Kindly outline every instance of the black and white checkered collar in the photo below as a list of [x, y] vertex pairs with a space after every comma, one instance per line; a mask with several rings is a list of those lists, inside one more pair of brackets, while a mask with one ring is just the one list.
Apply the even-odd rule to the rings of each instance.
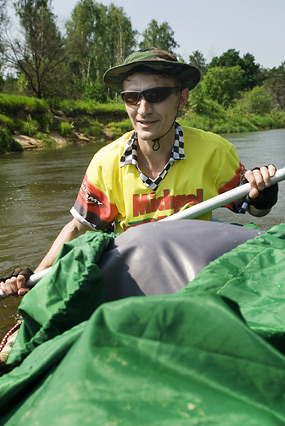
[[146, 186], [155, 191], [160, 183], [166, 175], [175, 161], [185, 159], [183, 131], [181, 125], [175, 122], [175, 138], [171, 156], [168, 162], [158, 177], [154, 180], [148, 177], [143, 173], [140, 170], [138, 166], [137, 155], [137, 135], [135, 131], [133, 132], [128, 141], [125, 149], [121, 157], [120, 162], [120, 167], [123, 167], [127, 165], [134, 164], [137, 168], [140, 174], [141, 179]]

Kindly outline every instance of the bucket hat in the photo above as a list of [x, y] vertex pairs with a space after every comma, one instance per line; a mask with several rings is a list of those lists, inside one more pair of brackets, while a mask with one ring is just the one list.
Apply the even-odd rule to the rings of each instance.
[[155, 48], [151, 48], [134, 52], [126, 58], [123, 64], [111, 68], [107, 70], [103, 77], [103, 83], [110, 88], [121, 93], [123, 81], [131, 71], [135, 71], [137, 69], [146, 71], [149, 69], [156, 71], [165, 73], [177, 77], [182, 83], [183, 87], [192, 89], [197, 85], [200, 80], [200, 72], [198, 68], [185, 63], [179, 62], [175, 55], [163, 50]]

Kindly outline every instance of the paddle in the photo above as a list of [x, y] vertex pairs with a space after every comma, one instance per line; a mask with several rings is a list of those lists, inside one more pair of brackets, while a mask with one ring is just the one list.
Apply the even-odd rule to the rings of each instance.
[[[204, 214], [214, 210], [225, 205], [229, 203], [245, 197], [250, 191], [250, 185], [251, 184], [247, 183], [224, 193], [214, 197], [192, 207], [179, 212], [165, 218], [160, 221], [165, 221], [185, 219], [193, 219]], [[271, 179], [271, 185], [279, 182], [285, 179], [285, 166], [284, 168], [277, 170], [275, 174]]]
[[[239, 187], [238, 187], [219, 195], [187, 209], [172, 215], [166, 218], [161, 220], [160, 222], [164, 221], [186, 219], [193, 219], [201, 215], [209, 212], [229, 203], [244, 197], [250, 192], [250, 184], [245, 184]], [[51, 268], [48, 268], [40, 272], [36, 273], [29, 278], [26, 285], [29, 288], [33, 287], [40, 279], [48, 273]], [[285, 179], [285, 168], [277, 170], [275, 174], [271, 179], [271, 184], [277, 183]], [[9, 297], [0, 290], [0, 300]]]

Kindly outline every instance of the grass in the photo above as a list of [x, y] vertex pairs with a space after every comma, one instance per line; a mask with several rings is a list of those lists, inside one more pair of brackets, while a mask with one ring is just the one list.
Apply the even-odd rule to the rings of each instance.
[[24, 96], [0, 94], [0, 111], [1, 111], [7, 114], [13, 113], [22, 109], [31, 112], [36, 113], [34, 112], [43, 113], [49, 111], [49, 106], [46, 101], [35, 98]]
[[72, 116], [77, 113], [83, 114], [87, 114], [91, 115], [105, 113], [125, 113], [125, 108], [123, 103], [119, 102], [110, 102], [105, 104], [101, 104], [97, 102], [90, 100], [85, 101], [81, 100], [64, 100], [58, 105], [63, 112], [68, 116]]
[[206, 114], [197, 114], [189, 110], [181, 116], [180, 123], [184, 125], [201, 129], [207, 131], [211, 131], [215, 133], [225, 133], [248, 132], [281, 128], [285, 128], [285, 111], [274, 111], [269, 114], [262, 115], [247, 113], [233, 109], [225, 110], [225, 114], [223, 118], [219, 117], [212, 117]]
[[107, 125], [106, 128], [110, 133], [114, 139], [117, 138], [118, 138], [123, 135], [123, 134], [132, 130], [132, 126], [130, 120], [128, 119], [126, 119], [120, 122], [112, 122]]
[[0, 154], [6, 153], [9, 152], [19, 152], [23, 151], [23, 149], [21, 145], [16, 141], [15, 141], [10, 132], [8, 129], [1, 129], [0, 127]]

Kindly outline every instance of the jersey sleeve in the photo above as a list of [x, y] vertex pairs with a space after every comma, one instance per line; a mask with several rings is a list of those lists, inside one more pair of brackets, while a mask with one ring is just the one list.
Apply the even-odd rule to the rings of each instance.
[[71, 210], [71, 214], [82, 223], [95, 229], [105, 231], [114, 220], [118, 213], [118, 210], [115, 203], [112, 199], [112, 192], [108, 188], [108, 184], [104, 176], [103, 170], [100, 164], [100, 160], [95, 155], [89, 166], [85, 175], [78, 193], [77, 198], [73, 207]]

